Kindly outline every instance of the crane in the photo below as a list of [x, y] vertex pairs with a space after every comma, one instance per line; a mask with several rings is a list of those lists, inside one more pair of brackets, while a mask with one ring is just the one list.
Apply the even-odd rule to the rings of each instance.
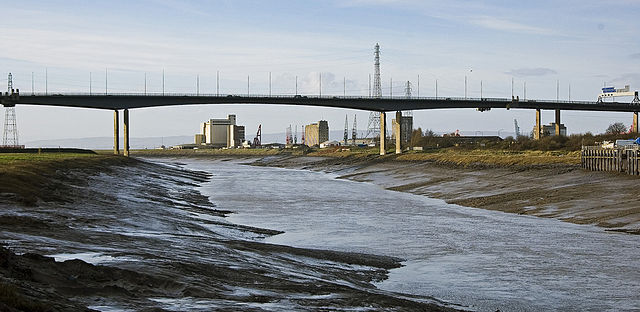
[[260, 124], [257, 131], [256, 137], [254, 137], [253, 141], [253, 145], [254, 147], [258, 147], [261, 146], [261, 124]]

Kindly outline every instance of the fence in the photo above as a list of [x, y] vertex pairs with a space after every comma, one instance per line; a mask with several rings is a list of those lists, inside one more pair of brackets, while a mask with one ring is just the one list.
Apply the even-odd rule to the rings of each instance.
[[640, 165], [639, 167], [640, 150], [637, 146], [617, 148], [605, 148], [593, 146], [583, 146], [581, 153], [581, 164], [584, 169], [595, 171], [605, 171], [624, 172], [630, 175], [640, 175]]

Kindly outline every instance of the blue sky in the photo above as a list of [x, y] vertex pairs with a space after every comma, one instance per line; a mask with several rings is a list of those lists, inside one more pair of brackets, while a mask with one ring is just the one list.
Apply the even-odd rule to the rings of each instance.
[[[200, 75], [200, 92], [215, 93], [216, 71], [221, 71], [221, 93], [245, 93], [249, 75], [251, 93], [267, 93], [269, 72], [273, 78], [273, 93], [294, 93], [296, 75], [302, 93], [318, 94], [318, 75], [322, 73], [323, 94], [342, 94], [345, 78], [349, 95], [367, 94], [368, 76], [373, 70], [373, 46], [378, 41], [381, 46], [383, 94], [388, 95], [391, 78], [395, 95], [401, 94], [408, 79], [415, 85], [420, 74], [420, 96], [433, 96], [436, 78], [441, 96], [464, 96], [464, 75], [468, 76], [470, 96], [480, 96], [480, 80], [486, 97], [510, 97], [513, 77], [516, 95], [523, 96], [523, 83], [527, 83], [527, 98], [552, 99], [556, 98], [556, 81], [560, 81], [560, 98], [566, 99], [571, 84], [571, 98], [577, 100], [594, 100], [604, 83], [618, 87], [629, 84], [635, 89], [640, 88], [640, 0], [590, 1], [475, 1], [357, 0], [335, 1], [184, 1], [162, 0], [130, 1], [23, 1], [4, 4], [0, 51], [0, 84], [6, 84], [6, 73], [13, 72], [16, 87], [30, 93], [32, 71], [35, 91], [45, 91], [45, 68], [48, 73], [49, 92], [88, 92], [90, 72], [93, 92], [104, 92], [106, 68], [109, 92], [143, 92], [145, 72], [149, 92], [161, 92], [161, 73], [164, 68], [166, 92], [196, 92], [196, 76]], [[287, 124], [301, 125], [325, 118], [333, 129], [342, 129], [345, 114], [358, 114], [359, 128], [366, 128], [367, 112], [335, 109], [271, 106], [209, 106], [140, 109], [131, 112], [133, 137], [187, 135], [195, 134], [201, 121], [235, 113], [251, 134], [260, 123], [266, 133], [283, 132]], [[19, 106], [17, 110], [21, 142], [43, 139], [109, 136], [112, 130], [111, 111]], [[439, 131], [482, 131], [487, 134], [498, 131], [513, 131], [513, 119], [517, 118], [523, 130], [529, 131], [534, 121], [534, 112], [497, 110], [483, 113], [468, 110], [416, 111], [414, 125]], [[630, 125], [631, 114], [609, 113], [565, 112], [563, 119], [570, 132], [602, 132], [611, 122], [620, 121]], [[552, 112], [544, 112], [543, 122], [551, 122]]]

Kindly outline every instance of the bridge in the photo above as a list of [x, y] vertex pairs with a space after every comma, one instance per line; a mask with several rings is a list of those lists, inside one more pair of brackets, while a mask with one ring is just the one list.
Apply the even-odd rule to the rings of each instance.
[[[6, 107], [21, 105], [37, 105], [114, 110], [114, 153], [119, 154], [119, 109], [124, 111], [124, 155], [129, 156], [129, 109], [184, 105], [237, 104], [265, 104], [310, 106], [354, 109], [380, 112], [380, 133], [385, 133], [387, 112], [396, 112], [396, 121], [402, 121], [400, 110], [411, 110], [473, 108], [482, 111], [493, 109], [530, 109], [536, 111], [535, 139], [539, 139], [542, 131], [541, 118], [541, 110], [555, 110], [556, 135], [560, 135], [560, 110], [627, 112], [633, 113], [633, 130], [638, 133], [638, 113], [640, 109], [640, 102], [637, 91], [634, 99], [631, 103], [617, 102], [555, 101], [543, 100], [522, 100], [518, 98], [465, 98], [443, 97], [374, 97], [352, 96], [319, 96], [297, 95], [272, 96], [260, 95], [213, 95], [191, 94], [85, 94], [58, 93], [50, 94], [35, 93], [28, 95], [21, 95], [17, 89], [3, 94], [0, 98], [0, 103]], [[380, 154], [384, 155], [386, 151], [386, 137], [380, 136]], [[396, 153], [400, 153], [400, 131], [396, 131]], [[396, 123], [392, 126], [400, 128], [400, 125]]]

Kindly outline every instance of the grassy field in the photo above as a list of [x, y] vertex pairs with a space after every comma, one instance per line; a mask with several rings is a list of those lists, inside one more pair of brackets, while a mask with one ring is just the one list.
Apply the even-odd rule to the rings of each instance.
[[[16, 194], [17, 201], [27, 205], [34, 205], [38, 199], [49, 201], [59, 200], [56, 194], [59, 194], [69, 187], [68, 183], [55, 183], [51, 181], [64, 180], [65, 172], [72, 170], [87, 170], [98, 173], [112, 165], [122, 165], [130, 163], [135, 160], [123, 157], [81, 153], [45, 153], [41, 154], [11, 153], [0, 153], [0, 193]], [[63, 179], [51, 179], [56, 176]]]
[[[580, 152], [574, 151], [533, 151], [531, 150], [519, 151], [492, 149], [471, 149], [449, 148], [442, 148], [425, 151], [415, 151], [405, 152], [400, 155], [395, 155], [395, 150], [388, 150], [384, 157], [398, 161], [433, 161], [439, 163], [463, 166], [475, 165], [477, 164], [509, 167], [514, 166], [557, 165], [557, 164], [568, 165], [575, 165], [580, 164]], [[318, 150], [307, 154], [307, 156], [338, 157], [363, 158], [369, 158], [379, 154], [379, 151], [375, 148], [366, 148], [362, 149], [352, 149], [348, 151], [340, 149], [330, 149]]]
[[[96, 157], [96, 154], [84, 153], [44, 153], [40, 154], [34, 153], [0, 153], [0, 165], [6, 165], [26, 163], [54, 161], [60, 160], [75, 159], [81, 159], [89, 157]], [[0, 171], [5, 168], [0, 167]]]
[[432, 152], [408, 153], [397, 156], [397, 160], [410, 161], [434, 161], [440, 163], [445, 163], [466, 166], [477, 164], [501, 166], [507, 167], [514, 166], [556, 165], [560, 164], [565, 165], [576, 165], [580, 164], [580, 152], [573, 151], [569, 152], [522, 151], [488, 150], [471, 150], [443, 149]]
[[[506, 167], [515, 166], [560, 165], [578, 165], [580, 161], [580, 151], [547, 151], [525, 150], [521, 151], [494, 149], [468, 149], [452, 147], [453, 148], [443, 148], [424, 151], [409, 151], [399, 155], [395, 155], [395, 150], [389, 149], [386, 156], [382, 156], [382, 159], [392, 161], [432, 161], [438, 163], [461, 166], [482, 165], [502, 166]], [[237, 149], [163, 150], [138, 150], [130, 152], [132, 156], [162, 157], [184, 157], [251, 156], [266, 156], [279, 155], [338, 158], [348, 158], [354, 161], [380, 157], [378, 149], [374, 147], [360, 148], [341, 148], [314, 149], [285, 149], [281, 150], [275, 149]]]

